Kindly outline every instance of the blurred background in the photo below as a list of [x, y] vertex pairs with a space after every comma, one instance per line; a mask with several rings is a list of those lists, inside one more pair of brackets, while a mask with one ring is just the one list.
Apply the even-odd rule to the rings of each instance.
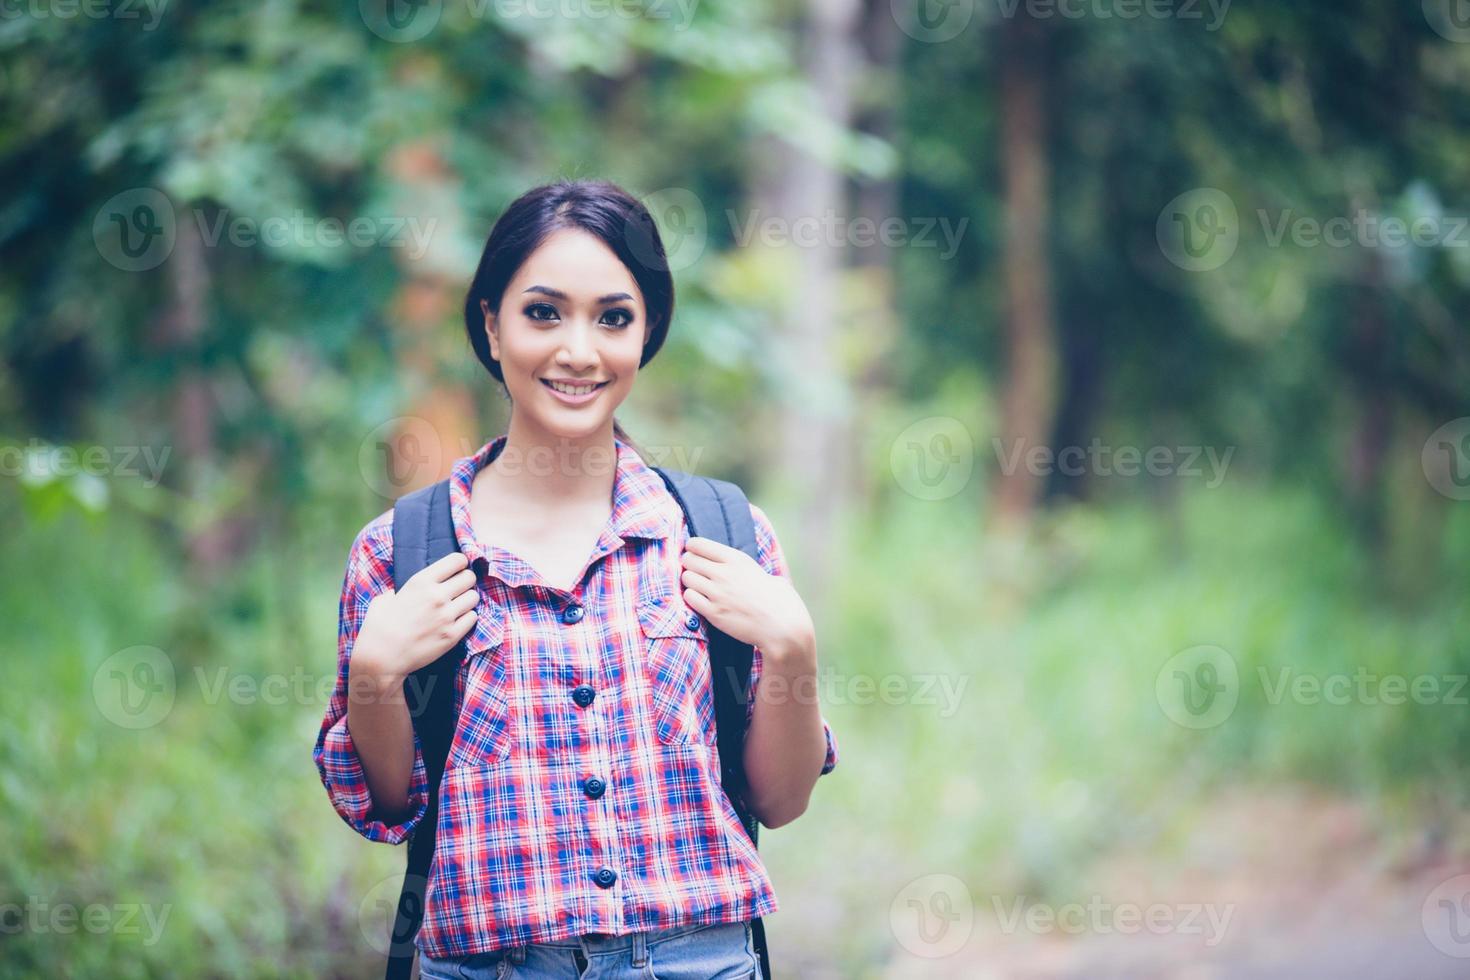
[[364, 523], [505, 429], [506, 402], [463, 339], [462, 296], [494, 219], [523, 190], [558, 177], [614, 179], [646, 202], [664, 235], [679, 291], [672, 335], [618, 415], [652, 462], [735, 480], [771, 515], [819, 628], [819, 693], [842, 754], [802, 819], [760, 838], [782, 908], [767, 922], [777, 975], [789, 977], [1458, 977], [1470, 975], [1470, 609], [1470, 6], [1462, 0], [1253, 3], [1219, 0], [398, 0], [177, 3], [166, 0], [7, 0], [0, 8], [0, 498], [4, 675], [0, 692], [0, 976], [378, 976], [404, 851], [362, 841], [331, 810], [310, 757], [334, 674], [337, 601], [350, 542]]

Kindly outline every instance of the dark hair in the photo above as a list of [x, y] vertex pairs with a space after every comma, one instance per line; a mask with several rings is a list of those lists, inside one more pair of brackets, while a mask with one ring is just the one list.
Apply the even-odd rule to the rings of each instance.
[[[560, 180], [530, 189], [510, 204], [492, 228], [465, 300], [464, 315], [468, 338], [480, 362], [504, 386], [502, 367], [491, 355], [480, 304], [482, 298], [497, 315], [504, 290], [526, 259], [553, 231], [574, 227], [596, 236], [616, 254], [632, 275], [643, 297], [650, 330], [638, 367], [646, 365], [660, 349], [668, 333], [674, 305], [674, 287], [664, 247], [648, 209], [624, 189], [606, 180]], [[614, 431], [623, 441], [632, 443], [615, 418]]]

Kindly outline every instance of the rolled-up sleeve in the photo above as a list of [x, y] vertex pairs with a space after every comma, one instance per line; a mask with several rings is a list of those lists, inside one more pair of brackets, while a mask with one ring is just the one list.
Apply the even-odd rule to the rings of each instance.
[[[759, 562], [766, 573], [790, 579], [790, 570], [769, 518], [759, 507], [751, 503], [750, 508], [754, 524]], [[746, 721], [748, 728], [754, 713], [756, 688], [762, 672], [762, 654], [759, 646], [754, 646], [748, 692]], [[830, 725], [823, 715], [823, 726], [826, 745], [826, 755], [820, 775], [825, 775], [834, 769], [838, 760], [838, 746]]]
[[391, 823], [383, 820], [374, 810], [363, 767], [348, 727], [349, 681], [350, 656], [369, 604], [376, 595], [392, 587], [391, 510], [367, 525], [358, 535], [349, 554], [340, 600], [336, 681], [314, 749], [314, 760], [332, 806], [347, 824], [369, 840], [393, 844], [404, 842], [427, 810], [427, 777], [417, 732], [414, 737], [414, 758], [408, 806], [404, 819]]

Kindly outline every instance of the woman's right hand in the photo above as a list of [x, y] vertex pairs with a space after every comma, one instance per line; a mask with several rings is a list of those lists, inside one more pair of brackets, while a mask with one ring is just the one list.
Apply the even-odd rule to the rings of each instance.
[[399, 592], [390, 587], [370, 601], [351, 654], [350, 669], [353, 673], [364, 672], [375, 679], [399, 682], [419, 668], [431, 663], [453, 647], [474, 626], [479, 598], [477, 578], [464, 554], [455, 550], [412, 575]]

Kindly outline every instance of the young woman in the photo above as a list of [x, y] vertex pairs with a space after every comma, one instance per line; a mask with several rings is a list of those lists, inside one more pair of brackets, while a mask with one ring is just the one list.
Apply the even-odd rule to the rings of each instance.
[[507, 209], [490, 234], [465, 305], [466, 328], [475, 354], [511, 399], [509, 430], [452, 467], [450, 503], [458, 549], [393, 590], [391, 509], [362, 528], [349, 555], [340, 608], [337, 682], [314, 755], [332, 804], [348, 824], [371, 840], [400, 844], [426, 811], [427, 783], [421, 749], [401, 694], [405, 677], [466, 639], [465, 659], [455, 678], [458, 725], [442, 779], [437, 842], [418, 945], [422, 977], [741, 978], [759, 976], [749, 920], [778, 910], [770, 879], [720, 782], [706, 622], [755, 647], [744, 759], [751, 810], [767, 828], [789, 823], [804, 811], [816, 780], [837, 764], [837, 746], [812, 691], [817, 662], [813, 627], [766, 514], [751, 504], [760, 558], [688, 533], [679, 504], [629, 442], [613, 415], [667, 335], [675, 296], [661, 241], [646, 208], [615, 184], [564, 181], [530, 190]]

